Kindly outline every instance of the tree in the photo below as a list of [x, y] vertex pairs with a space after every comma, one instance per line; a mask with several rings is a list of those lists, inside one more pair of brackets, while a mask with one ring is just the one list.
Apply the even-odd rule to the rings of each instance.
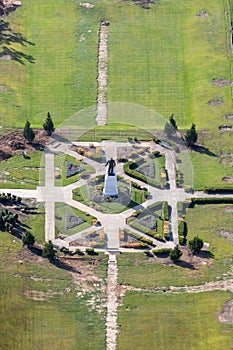
[[48, 111], [47, 116], [47, 117], [44, 124], [43, 125], [44, 130], [46, 131], [48, 136], [52, 136], [50, 135], [55, 131], [54, 124], [51, 117], [50, 113]]
[[35, 242], [35, 238], [33, 234], [28, 231], [26, 231], [22, 238], [23, 244], [27, 246], [29, 249], [32, 248]]
[[201, 239], [197, 236], [196, 236], [191, 240], [189, 240], [188, 245], [188, 246], [192, 253], [194, 255], [198, 253], [199, 253], [203, 246], [203, 240]]
[[169, 123], [168, 121], [165, 125], [164, 132], [168, 137], [170, 137], [175, 134], [178, 129], [176, 122], [174, 118], [174, 114], [172, 114], [169, 118]]
[[32, 143], [33, 139], [34, 141], [35, 135], [35, 134], [33, 130], [30, 125], [30, 123], [27, 119], [27, 122], [25, 124], [23, 134], [24, 138], [26, 139], [28, 143]]
[[43, 249], [43, 257], [48, 258], [52, 263], [55, 259], [55, 251], [53, 247], [53, 245], [51, 241], [47, 242], [46, 242]]
[[179, 247], [177, 244], [173, 250], [172, 249], [169, 255], [171, 260], [174, 261], [180, 260], [179, 259], [182, 255], [183, 254], [179, 248]]
[[196, 143], [198, 136], [197, 132], [196, 131], [196, 127], [194, 123], [193, 123], [190, 129], [186, 131], [185, 137], [185, 141], [187, 145], [187, 146], [191, 147]]

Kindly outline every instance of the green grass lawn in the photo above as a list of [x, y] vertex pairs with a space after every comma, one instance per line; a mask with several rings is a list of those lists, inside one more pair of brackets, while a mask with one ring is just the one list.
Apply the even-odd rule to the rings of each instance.
[[187, 241], [197, 235], [210, 245], [208, 249], [214, 256], [209, 260], [207, 265], [198, 264], [198, 269], [184, 268], [175, 264], [170, 266], [159, 263], [153, 264], [153, 258], [147, 258], [143, 253], [134, 255], [124, 253], [118, 257], [119, 279], [119, 283], [128, 284], [138, 287], [154, 287], [174, 285], [177, 286], [201, 284], [210, 281], [215, 281], [218, 277], [230, 270], [232, 262], [232, 243], [227, 242], [219, 233], [219, 229], [223, 229], [232, 232], [232, 212], [225, 211], [225, 207], [229, 207], [230, 205], [197, 205], [193, 208], [187, 210], [185, 221], [187, 222], [188, 230]]
[[[64, 203], [56, 203], [55, 206], [55, 223], [57, 232], [65, 234], [69, 236], [82, 231], [92, 226], [92, 220], [95, 219], [93, 216], [89, 215], [88, 216], [84, 213], [76, 208], [70, 206]], [[77, 217], [81, 218], [85, 221], [84, 222], [74, 227], [69, 228], [67, 220], [68, 220], [67, 215], [72, 215], [73, 217]]]
[[40, 127], [49, 110], [56, 126], [78, 110], [95, 105], [97, 84], [96, 79], [96, 63], [98, 40], [98, 30], [100, 19], [100, 15], [97, 9], [89, 10], [79, 7], [76, 1], [56, 0], [47, 1], [25, 0], [23, 6], [19, 8], [7, 18], [13, 30], [22, 34], [28, 40], [34, 44], [23, 47], [19, 44], [13, 44], [14, 49], [34, 57], [34, 64], [24, 60], [24, 65], [12, 60], [8, 61], [4, 60], [0, 61], [1, 73], [1, 84], [7, 87], [7, 91], [1, 91], [1, 122], [4, 126], [13, 127], [22, 127], [28, 117], [33, 127]]
[[35, 151], [28, 156], [31, 158], [27, 159], [19, 155], [15, 156], [8, 159], [0, 162], [1, 179], [0, 184], [1, 188], [20, 188], [35, 189], [38, 185], [43, 185], [44, 181], [44, 153], [40, 151]]
[[222, 324], [217, 320], [217, 316], [223, 309], [224, 303], [232, 298], [232, 293], [228, 292], [214, 292], [191, 294], [169, 294], [163, 295], [159, 294], [134, 292], [127, 292], [124, 298], [123, 304], [119, 309], [118, 321], [120, 328], [118, 337], [119, 341], [119, 350], [133, 349], [138, 350], [145, 349], [168, 350], [205, 350], [209, 349], [218, 350], [222, 348], [228, 350], [232, 349], [233, 334], [231, 325]]
[[[78, 161], [74, 158], [70, 156], [63, 153], [59, 153], [55, 155], [54, 164], [56, 176], [60, 176], [60, 178], [55, 178], [55, 186], [65, 186], [77, 181], [83, 176], [90, 173], [93, 173], [95, 170], [91, 167], [83, 162]], [[80, 172], [80, 173], [67, 178], [66, 177], [66, 161], [68, 161], [73, 164], [78, 166], [84, 168], [84, 171]]]
[[[1, 232], [0, 253], [1, 251], [0, 274], [1, 279], [0, 290], [1, 297], [0, 302], [0, 320], [1, 330], [0, 341], [2, 349], [32, 350], [33, 349], [51, 349], [58, 350], [63, 349], [72, 350], [77, 349], [77, 344], [82, 349], [97, 349], [102, 350], [104, 346], [105, 332], [104, 315], [88, 308], [86, 303], [88, 296], [82, 299], [78, 299], [74, 285], [70, 274], [66, 271], [58, 268], [44, 259], [31, 262], [21, 256], [22, 247], [21, 242], [5, 232]], [[30, 291], [34, 291], [35, 295], [40, 295], [45, 296], [45, 300], [39, 301], [26, 297], [26, 295], [30, 295]], [[65, 292], [66, 288], [70, 288], [70, 293]], [[23, 259], [23, 264], [17, 262]]]
[[[224, 13], [224, 2], [206, 0], [205, 7], [210, 15], [207, 19], [201, 18], [196, 15], [203, 7], [203, 3], [199, 1], [185, 1], [185, 7], [182, 0], [174, 2], [164, 0], [150, 6], [150, 10], [146, 11], [131, 3], [119, 3], [107, 8], [111, 24], [109, 28], [109, 73], [108, 84], [109, 122], [120, 120], [122, 113], [117, 114], [115, 106], [111, 107], [111, 103], [116, 102], [137, 104], [147, 107], [166, 118], [173, 112], [180, 128], [188, 128], [192, 121], [196, 123], [199, 129], [207, 128], [212, 130], [222, 123], [222, 115], [232, 109], [231, 102], [231, 87], [213, 87], [210, 82], [213, 78], [220, 77], [230, 78], [230, 74], [228, 58], [228, 46], [226, 42], [226, 27]], [[124, 121], [136, 125], [141, 125], [143, 120], [143, 127], [156, 128], [157, 118], [152, 112], [142, 112], [140, 116], [136, 111], [138, 107], [129, 107], [129, 112], [125, 112]], [[208, 101], [218, 98], [224, 101], [223, 106], [213, 107], [208, 105]], [[115, 13], [109, 12], [115, 6]]]
[[229, 184], [221, 180], [227, 176], [232, 176], [232, 166], [220, 164], [218, 157], [213, 156], [202, 153], [194, 152], [190, 152], [188, 158], [187, 153], [182, 153], [178, 155], [178, 160], [182, 160], [180, 164], [178, 164], [180, 172], [184, 174], [184, 184], [189, 185], [196, 190], [202, 190], [206, 188], [215, 188], [219, 189], [226, 188], [233, 189], [233, 184]]
[[33, 234], [37, 242], [42, 243], [44, 243], [45, 239], [45, 210], [44, 205], [43, 203], [39, 203], [37, 207], [38, 207], [37, 211], [35, 211], [35, 214], [28, 214], [28, 216], [23, 223], [29, 226], [27, 227], [29, 228], [25, 228]]

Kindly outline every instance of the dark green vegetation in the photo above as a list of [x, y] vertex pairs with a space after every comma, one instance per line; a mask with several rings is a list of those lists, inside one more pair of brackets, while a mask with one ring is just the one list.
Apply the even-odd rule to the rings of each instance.
[[[88, 299], [88, 295], [81, 300], [76, 297], [77, 290], [75, 290], [71, 277], [68, 272], [50, 263], [45, 259], [39, 256], [31, 257], [30, 252], [26, 248], [22, 251], [22, 244], [16, 239], [6, 232], [1, 232], [0, 251], [1, 256], [0, 269], [0, 275], [1, 279], [0, 290], [1, 297], [0, 301], [1, 329], [0, 341], [2, 349], [32, 350], [30, 349], [51, 349], [58, 350], [62, 349], [73, 350], [77, 349], [77, 343], [83, 350], [96, 349], [102, 350], [104, 347], [105, 332], [104, 327], [104, 314], [101, 315], [94, 310], [89, 310], [86, 304]], [[103, 263], [96, 271], [98, 274], [102, 274]], [[70, 288], [68, 293], [65, 288]]]
[[43, 125], [43, 127], [46, 132], [48, 136], [51, 136], [54, 131], [55, 131], [54, 124], [51, 117], [50, 113], [48, 111], [46, 119]]
[[[233, 206], [229, 204], [215, 205], [197, 205], [193, 208], [188, 209], [185, 218], [188, 228], [188, 240], [193, 239], [197, 234], [205, 242], [209, 243], [209, 247], [204, 249], [201, 259], [197, 265], [193, 265], [192, 262], [185, 267], [179, 266], [178, 264], [171, 266], [164, 265], [161, 261], [159, 263], [147, 258], [141, 254], [135, 255], [133, 260], [131, 254], [126, 254], [118, 256], [119, 270], [119, 283], [127, 284], [131, 284], [137, 287], [152, 287], [173, 285], [177, 286], [201, 284], [210, 281], [215, 281], [220, 276], [230, 270], [232, 262], [232, 243], [228, 242], [221, 234], [222, 230], [225, 232], [232, 232], [232, 211]], [[204, 260], [208, 264], [202, 264]]]
[[209, 349], [218, 350], [222, 348], [229, 350], [232, 348], [233, 334], [231, 325], [222, 324], [218, 322], [217, 316], [223, 309], [224, 302], [232, 298], [232, 293], [228, 292], [214, 292], [191, 294], [160, 294], [133, 292], [127, 292], [124, 298], [123, 304], [119, 309], [118, 321], [120, 325], [119, 340], [119, 350], [133, 349], [137, 350], [141, 349], [148, 350], [154, 348], [158, 350], [167, 349], [178, 350], [182, 349], [201, 350], [205, 350]]
[[28, 143], [32, 143], [35, 137], [35, 134], [32, 128], [31, 129], [31, 125], [29, 121], [27, 120], [24, 127], [23, 135], [26, 140]]

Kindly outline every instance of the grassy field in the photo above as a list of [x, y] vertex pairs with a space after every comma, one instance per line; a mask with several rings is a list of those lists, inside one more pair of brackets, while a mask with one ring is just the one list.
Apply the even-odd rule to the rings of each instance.
[[28, 156], [31, 157], [27, 159], [22, 157], [22, 155], [18, 155], [10, 158], [6, 160], [0, 162], [1, 180], [0, 184], [2, 188], [20, 188], [35, 189], [39, 185], [43, 185], [44, 181], [44, 153], [40, 151], [35, 151]]
[[232, 213], [225, 210], [229, 205], [197, 205], [193, 208], [188, 210], [185, 218], [188, 228], [188, 240], [192, 239], [196, 234], [211, 246], [207, 249], [213, 254], [213, 258], [210, 258], [207, 265], [199, 264], [198, 269], [186, 268], [182, 267], [175, 264], [170, 266], [159, 263], [153, 263], [153, 258], [148, 258], [142, 254], [123, 254], [118, 257], [119, 277], [119, 283], [128, 284], [138, 287], [153, 287], [174, 285], [178, 286], [200, 284], [210, 281], [217, 280], [217, 277], [230, 270], [232, 262], [232, 243], [227, 242], [219, 233], [219, 230], [223, 229], [232, 233]]
[[[150, 10], [146, 11], [129, 3], [118, 3], [114, 16], [109, 13], [109, 18], [111, 22], [109, 40], [109, 77], [108, 81], [109, 121], [112, 122], [116, 120], [116, 113], [111, 111], [111, 102], [124, 102], [142, 105], [151, 109], [166, 118], [173, 112], [181, 129], [189, 127], [191, 122], [195, 122], [199, 129], [215, 129], [222, 121], [222, 115], [232, 109], [231, 102], [231, 87], [217, 87], [211, 85], [211, 80], [220, 77], [230, 78], [228, 55], [228, 45], [226, 41], [226, 26], [224, 14], [224, 7], [226, 1], [205, 1], [205, 7], [210, 15], [205, 19], [195, 15], [203, 8], [203, 3], [199, 1], [185, 1], [185, 7], [181, 0], [175, 2], [164, 0], [150, 6]], [[133, 119], [135, 125], [140, 125], [143, 119], [143, 126], [153, 128], [156, 118], [151, 116], [145, 118], [145, 114]], [[220, 99], [224, 101], [223, 106], [215, 107], [209, 106], [208, 102], [213, 99]], [[127, 123], [132, 120], [132, 113], [128, 113], [124, 118]]]
[[232, 349], [233, 334], [231, 325], [222, 324], [217, 321], [217, 314], [222, 311], [224, 303], [233, 297], [231, 292], [213, 292], [193, 294], [168, 294], [164, 295], [151, 293], [127, 292], [123, 304], [119, 309], [119, 314], [118, 321], [120, 325], [120, 331], [118, 336], [119, 342], [119, 350], [133, 349], [138, 350], [145, 349], [168, 350], [197, 350], [205, 350], [209, 349], [218, 350], [222, 348], [228, 350]]
[[45, 210], [44, 205], [43, 203], [39, 203], [37, 206], [38, 208], [35, 214], [29, 214], [27, 218], [22, 222], [28, 226], [27, 230], [29, 230], [34, 236], [37, 242], [42, 243], [44, 243], [45, 239]]
[[99, 13], [94, 10], [90, 12], [84, 8], [79, 8], [76, 1], [58, 0], [45, 1], [25, 0], [22, 7], [8, 17], [12, 29], [16, 32], [20, 33], [29, 41], [34, 44], [24, 47], [18, 43], [11, 45], [16, 50], [33, 57], [34, 61], [30, 63], [27, 59], [23, 59], [24, 65], [12, 60], [1, 60], [0, 64], [1, 70], [1, 84], [6, 87], [6, 91], [1, 91], [1, 124], [10, 127], [22, 127], [28, 117], [33, 127], [40, 127], [49, 110], [56, 126], [78, 110], [94, 105], [96, 98], [96, 63], [98, 39]]
[[226, 188], [233, 189], [233, 184], [224, 182], [223, 183], [222, 179], [227, 176], [232, 176], [232, 166], [220, 164], [219, 158], [213, 155], [209, 155], [204, 153], [195, 152], [191, 152], [187, 158], [187, 153], [180, 153], [177, 158], [182, 163], [179, 163], [179, 168], [180, 172], [184, 175], [184, 185], [187, 184], [194, 188], [196, 190], [202, 190], [206, 188], [215, 188], [219, 189]]
[[[2, 349], [9, 349], [26, 350], [39, 349], [46, 350], [51, 349], [58, 350], [63, 349], [72, 350], [77, 349], [77, 344], [83, 349], [103, 349], [105, 336], [104, 327], [104, 315], [88, 309], [86, 302], [89, 297], [87, 296], [81, 300], [77, 298], [76, 292], [71, 277], [65, 270], [57, 268], [46, 260], [35, 256], [34, 262], [30, 262], [27, 255], [22, 252], [22, 245], [17, 239], [13, 243], [13, 237], [6, 233], [1, 231], [0, 253], [1, 251], [0, 275], [1, 279], [0, 290], [1, 297], [0, 302], [0, 321], [1, 328], [0, 341]], [[42, 296], [42, 300], [35, 300], [29, 296], [31, 292], [35, 296]], [[66, 288], [70, 288], [70, 293], [65, 292]], [[101, 270], [103, 266], [101, 266], [98, 273], [102, 274]], [[19, 260], [23, 260], [23, 264], [19, 264]]]

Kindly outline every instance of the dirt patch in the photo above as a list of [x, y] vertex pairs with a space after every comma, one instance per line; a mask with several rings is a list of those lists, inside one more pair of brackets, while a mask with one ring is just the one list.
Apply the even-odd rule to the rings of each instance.
[[222, 323], [233, 324], [233, 300], [229, 300], [231, 301], [226, 302], [224, 306], [224, 310], [218, 315], [218, 320]]
[[233, 232], [230, 232], [223, 229], [222, 229], [218, 231], [220, 235], [228, 241], [232, 243], [233, 243]]
[[213, 99], [209, 101], [208, 100], [208, 105], [213, 106], [222, 106], [223, 104], [223, 100], [221, 99]]
[[223, 124], [225, 125], [221, 125], [218, 127], [219, 131], [223, 132], [227, 132], [232, 130], [232, 126], [231, 125]]
[[228, 206], [224, 208], [224, 211], [225, 213], [229, 213], [233, 212], [233, 206]]
[[229, 121], [233, 121], [233, 114], [225, 114], [225, 118]]
[[[97, 299], [105, 299], [105, 295], [106, 287], [104, 281], [97, 275], [96, 270], [101, 263], [101, 258], [92, 258], [94, 259], [88, 258], [89, 259], [73, 257], [63, 256], [60, 259], [62, 265], [64, 265], [63, 268], [67, 270], [71, 274], [75, 286], [78, 291], [77, 296], [81, 298], [90, 293], [94, 293]], [[93, 302], [93, 307], [98, 303]], [[103, 303], [100, 304], [103, 306]]]
[[223, 182], [231, 184], [232, 182], [233, 184], [233, 176], [225, 176], [227, 177], [223, 177], [222, 180]]
[[197, 16], [201, 18], [205, 18], [209, 17], [209, 12], [208, 14], [207, 10], [204, 9], [200, 11], [197, 13]]
[[8, 133], [5, 135], [0, 136], [0, 161], [11, 157], [15, 155], [20, 155], [23, 149], [26, 153], [31, 153], [35, 151], [36, 150], [43, 150], [44, 147], [49, 140], [49, 138], [42, 129], [33, 129], [35, 133], [35, 138], [33, 144], [28, 144], [24, 138], [23, 135], [23, 130], [19, 130], [12, 132]]
[[230, 86], [232, 83], [233, 82], [225, 78], [214, 78], [211, 82], [212, 85], [215, 86], [219, 87]]

